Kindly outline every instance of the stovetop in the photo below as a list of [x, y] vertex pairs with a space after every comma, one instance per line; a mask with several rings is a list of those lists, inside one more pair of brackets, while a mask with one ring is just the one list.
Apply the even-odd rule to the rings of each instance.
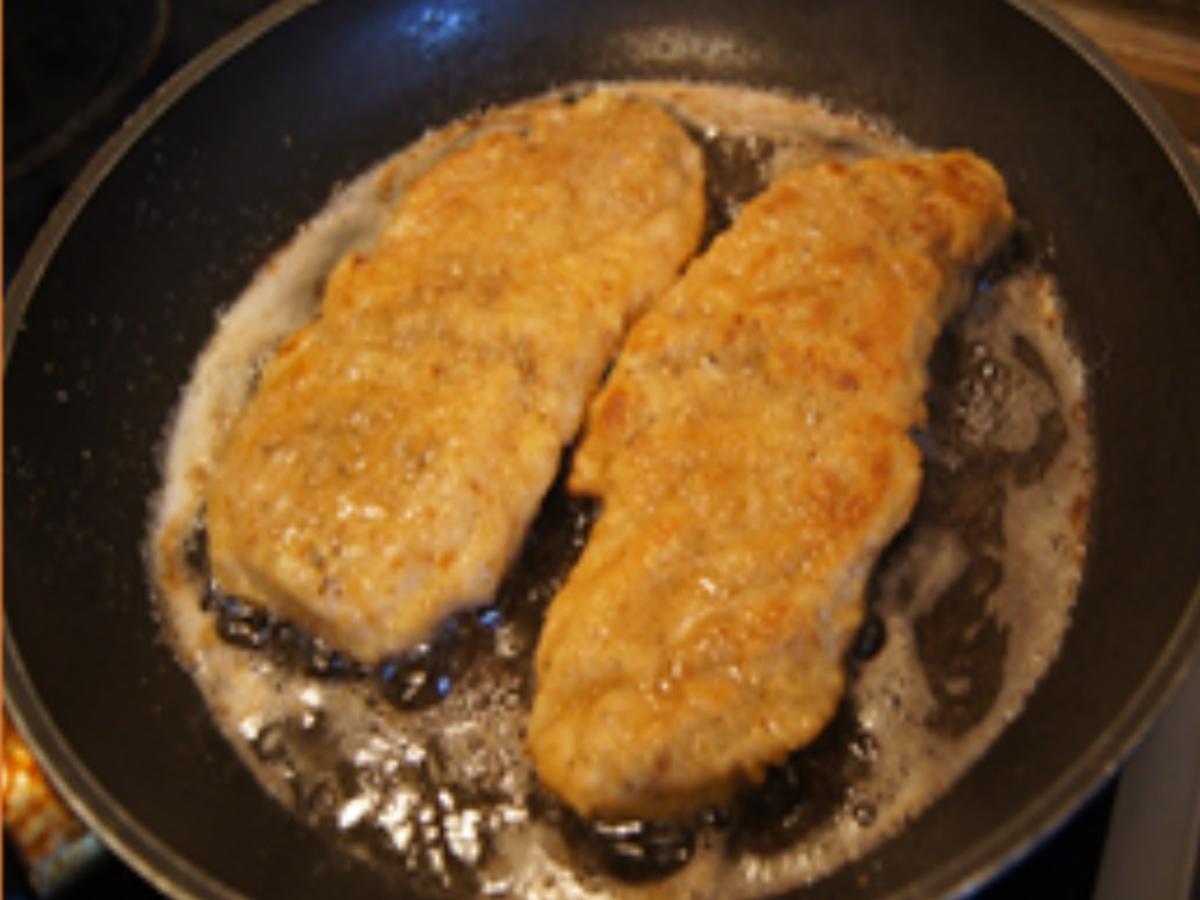
[[4, 4], [4, 283], [11, 279], [46, 217], [95, 150], [154, 89], [207, 46], [270, 4], [268, 0], [10, 0]]
[[[265, 0], [58, 0], [9, 0], [4, 6], [5, 221], [4, 226], [5, 283], [9, 281], [52, 208], [99, 144], [161, 83], [206, 46], [271, 3]], [[1061, 900], [1092, 898], [1117, 791], [1114, 778], [1056, 833], [992, 884], [973, 895], [981, 900], [1004, 900], [1047, 897]], [[88, 869], [84, 876], [55, 896], [66, 900], [119, 897], [134, 900], [161, 896], [114, 855], [106, 855]], [[6, 838], [3, 900], [32, 900], [35, 896]], [[1200, 887], [1192, 887], [1192, 900], [1200, 900]]]

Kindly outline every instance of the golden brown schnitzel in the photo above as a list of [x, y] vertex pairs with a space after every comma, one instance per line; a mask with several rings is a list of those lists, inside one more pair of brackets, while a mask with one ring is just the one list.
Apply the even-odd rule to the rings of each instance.
[[440, 162], [412, 185], [372, 253], [345, 258], [330, 278], [317, 321], [286, 338], [264, 369], [259, 388], [233, 428], [206, 498], [211, 564], [220, 589], [293, 620], [367, 662], [424, 640], [440, 620], [462, 607], [489, 601], [559, 465], [561, 449], [578, 431], [586, 404], [632, 318], [670, 284], [699, 241], [704, 215], [701, 153], [672, 119], [651, 104], [600, 91], [576, 104], [542, 103], [518, 126], [492, 130]]
[[1012, 217], [1001, 177], [982, 159], [962, 152], [821, 165], [787, 174], [756, 199], [631, 332], [610, 379], [590, 407], [587, 430], [574, 462], [569, 488], [602, 499], [602, 512], [581, 558], [550, 609], [536, 658], [537, 690], [528, 741], [541, 780], [584, 815], [670, 817], [726, 797], [737, 781], [758, 779], [765, 767], [813, 739], [834, 713], [844, 688], [843, 655], [862, 618], [864, 583], [878, 554], [911, 514], [920, 482], [920, 458], [908, 430], [923, 421], [927, 357], [940, 325], [966, 297], [970, 273], [1007, 233]]

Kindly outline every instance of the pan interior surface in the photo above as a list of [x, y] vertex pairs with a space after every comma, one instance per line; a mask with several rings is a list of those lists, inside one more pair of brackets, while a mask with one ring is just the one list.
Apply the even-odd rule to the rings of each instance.
[[867, 589], [872, 612], [851, 653], [852, 686], [833, 724], [816, 744], [777, 762], [760, 784], [694, 819], [595, 823], [579, 820], [536, 783], [523, 744], [542, 619], [586, 543], [596, 508], [564, 488], [571, 452], [493, 603], [453, 616], [427, 644], [373, 667], [321, 643], [292, 622], [216, 587], [210, 563], [206, 495], [229, 428], [252, 399], [256, 374], [279, 341], [314, 316], [329, 269], [350, 250], [368, 247], [411, 182], [435, 160], [487, 134], [520, 128], [535, 108], [600, 91], [660, 105], [685, 126], [706, 155], [709, 233], [716, 235], [775, 178], [816, 161], [895, 157], [914, 151], [894, 130], [832, 113], [819, 103], [727, 86], [628, 81], [566, 87], [561, 94], [497, 109], [430, 134], [345, 187], [266, 267], [222, 319], [196, 367], [167, 442], [164, 485], [148, 546], [166, 635], [199, 685], [219, 725], [267, 790], [306, 821], [357, 851], [449, 892], [620, 896], [628, 880], [653, 882], [657, 890], [694, 896], [758, 896], [818, 880], [881, 843], [961, 775], [1020, 709], [1058, 650], [1078, 585], [1094, 470], [1081, 365], [1062, 333], [1062, 304], [1024, 238], [1016, 237], [985, 271], [975, 303], [947, 331], [934, 355], [930, 422], [920, 436], [927, 460], [921, 499], [904, 535], [892, 544]]
[[898, 123], [921, 144], [970, 146], [991, 157], [1009, 178], [1016, 203], [1045, 235], [1092, 379], [1100, 478], [1089, 559], [1074, 621], [1059, 659], [1023, 714], [963, 782], [888, 845], [815, 887], [813, 897], [943, 893], [994, 867], [1046, 829], [1108, 771], [1165, 695], [1195, 643], [1196, 509], [1200, 487], [1190, 474], [1189, 451], [1200, 444], [1200, 414], [1189, 388], [1197, 367], [1186, 338], [1198, 332], [1200, 220], [1180, 174], [1137, 112], [1086, 61], [1015, 8], [986, 3], [959, 4], [951, 14], [914, 3], [665, 4], [573, 8], [541, 3], [427, 9], [379, 3], [316, 6], [283, 22], [219, 65], [215, 56], [160, 102], [158, 114], [111, 148], [107, 178], [93, 173], [90, 193], [54, 250], [30, 261], [11, 305], [30, 304], [8, 364], [6, 604], [10, 701], [66, 788], [110, 837], [173, 894], [375, 896], [398, 885], [312, 834], [263, 795], [218, 733], [151, 621], [140, 546], [147, 497], [158, 487], [156, 457], [163, 422], [212, 328], [214, 311], [232, 301], [262, 261], [325, 202], [331, 186], [463, 111], [540, 92], [550, 85], [620, 77], [693, 78], [816, 93]]

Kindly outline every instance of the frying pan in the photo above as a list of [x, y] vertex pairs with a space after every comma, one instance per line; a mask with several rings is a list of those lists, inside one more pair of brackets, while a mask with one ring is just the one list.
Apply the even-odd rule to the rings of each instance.
[[813, 887], [804, 897], [927, 896], [965, 892], [1034, 845], [1120, 764], [1196, 654], [1200, 627], [1200, 474], [1200, 217], [1197, 184], [1179, 140], [1145, 95], [1059, 20], [1030, 4], [967, 0], [951, 4], [914, 0], [663, 0], [586, 4], [544, 0], [358, 1], [352, 4], [285, 2], [255, 19], [182, 72], [100, 152], [51, 218], [13, 284], [6, 312], [5, 600], [7, 700], [60, 786], [102, 836], [160, 889], [181, 896], [380, 896], [405, 892], [392, 876], [357, 861], [293, 819], [261, 791], [210, 722], [195, 688], [159, 637], [139, 552], [165, 424], [220, 308], [236, 296], [263, 260], [326, 201], [332, 186], [439, 124], [485, 104], [509, 101], [580, 80], [644, 77], [714, 80], [821, 94], [837, 106], [885, 116], [923, 145], [967, 145], [990, 157], [1008, 177], [1015, 203], [1037, 231], [1068, 301], [1070, 322], [1089, 368], [1098, 453], [1098, 482], [1083, 587], [1061, 654], [1021, 715], [953, 790], [878, 851]]

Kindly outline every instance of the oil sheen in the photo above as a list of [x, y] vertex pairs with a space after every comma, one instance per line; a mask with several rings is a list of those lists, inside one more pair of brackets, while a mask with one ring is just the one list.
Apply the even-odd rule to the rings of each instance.
[[[594, 509], [555, 484], [493, 604], [452, 618], [432, 640], [370, 669], [245, 602], [213, 593], [205, 559], [203, 520], [206, 486], [232, 422], [253, 392], [257, 372], [279, 340], [315, 315], [326, 274], [347, 251], [367, 249], [411, 181], [448, 152], [489, 128], [520, 128], [522, 105], [478, 113], [433, 132], [335, 192], [326, 208], [273, 257], [224, 313], [182, 396], [165, 444], [162, 489], [152, 503], [148, 548], [155, 602], [177, 659], [192, 674], [218, 725], [268, 793], [346, 849], [394, 872], [418, 894], [527, 897], [758, 896], [813, 882], [869, 852], [919, 814], [983, 754], [1022, 706], [1059, 651], [1081, 576], [1094, 475], [1084, 367], [1069, 339], [1063, 304], [1033, 230], [1023, 229], [983, 274], [968, 311], [950, 324], [932, 355], [928, 426], [917, 436], [925, 457], [924, 487], [912, 520], [883, 556], [870, 582], [867, 620], [846, 663], [852, 676], [842, 710], [824, 733], [724, 808], [707, 810], [692, 822], [583, 822], [540, 789], [522, 746], [532, 690], [531, 661], [544, 611], [586, 540]], [[741, 206], [782, 172], [817, 161], [911, 152], [914, 146], [884, 124], [832, 111], [822, 102], [714, 85], [627, 83], [603, 86], [660, 102], [684, 124], [706, 152], [709, 238], [735, 219]]]

